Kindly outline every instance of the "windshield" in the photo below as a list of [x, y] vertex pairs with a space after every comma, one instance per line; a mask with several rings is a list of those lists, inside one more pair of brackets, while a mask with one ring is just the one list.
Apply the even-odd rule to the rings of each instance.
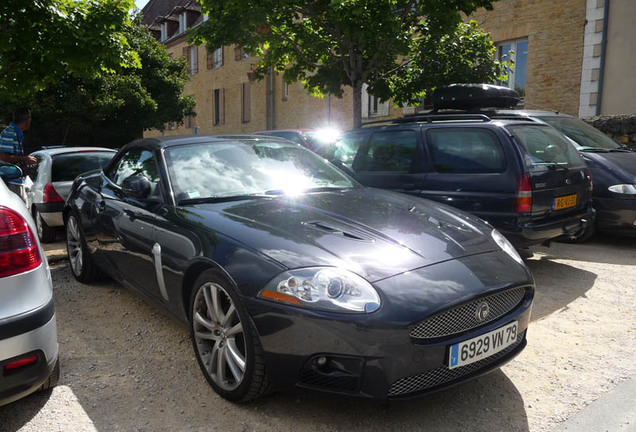
[[357, 185], [343, 173], [310, 151], [302, 147], [274, 141], [234, 141], [200, 143], [168, 148], [165, 153], [170, 177], [177, 201], [214, 199], [277, 194], [297, 194], [308, 191], [335, 188], [352, 188]]
[[568, 140], [556, 130], [552, 128], [535, 124], [536, 125], [516, 125], [508, 126], [508, 129], [515, 138], [526, 150], [525, 160], [528, 167], [539, 166], [580, 166], [585, 164], [578, 152]]
[[538, 117], [543, 121], [554, 127], [574, 141], [579, 149], [583, 150], [590, 149], [608, 149], [606, 150], [621, 149], [620, 145], [603, 133], [578, 118], [570, 117], [547, 116], [545, 117]]

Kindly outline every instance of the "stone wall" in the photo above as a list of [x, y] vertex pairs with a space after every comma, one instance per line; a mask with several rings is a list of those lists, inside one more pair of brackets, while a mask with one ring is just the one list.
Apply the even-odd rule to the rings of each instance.
[[583, 120], [606, 134], [617, 141], [636, 149], [636, 114], [631, 114], [627, 115], [601, 116], [584, 119]]

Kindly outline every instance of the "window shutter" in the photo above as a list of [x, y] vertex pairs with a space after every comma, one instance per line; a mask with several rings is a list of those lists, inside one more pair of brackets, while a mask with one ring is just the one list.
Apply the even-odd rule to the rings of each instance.
[[224, 48], [222, 47], [219, 48], [220, 56], [220, 60], [218, 65], [216, 66], [222, 66], [224, 62]]
[[208, 51], [207, 54], [206, 59], [207, 65], [207, 69], [212, 69], [214, 66], [214, 55]]
[[225, 122], [225, 108], [224, 110], [225, 104], [225, 95], [224, 88], [221, 88], [219, 94], [220, 92], [220, 114], [219, 119], [220, 117], [220, 124], [224, 124]]
[[196, 46], [191, 47], [191, 48], [193, 51], [193, 74], [196, 74], [198, 71], [198, 47]]
[[236, 46], [234, 51], [235, 55], [235, 61], [240, 61], [242, 58], [242, 52], [241, 48], [237, 47]]
[[250, 122], [251, 118], [251, 108], [250, 103], [251, 105], [250, 84], [248, 83], [242, 83], [242, 122], [245, 123]]
[[189, 46], [185, 46], [187, 47], [183, 47], [183, 56], [188, 60], [188, 64], [189, 62]]

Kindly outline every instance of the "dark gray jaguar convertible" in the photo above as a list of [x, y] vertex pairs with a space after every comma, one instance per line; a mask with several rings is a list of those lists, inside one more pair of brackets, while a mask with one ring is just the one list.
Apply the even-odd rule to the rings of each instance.
[[323, 159], [298, 145], [264, 136], [196, 136], [138, 140], [123, 147], [105, 168], [76, 178], [64, 211], [71, 268], [78, 281], [91, 282], [106, 274], [188, 325], [201, 371], [217, 393], [231, 401], [249, 401], [273, 389], [300, 387], [367, 397], [397, 399], [421, 395], [471, 379], [499, 367], [524, 349], [534, 292], [533, 277], [511, 245], [493, 228], [477, 218], [441, 204], [386, 191], [362, 187]]

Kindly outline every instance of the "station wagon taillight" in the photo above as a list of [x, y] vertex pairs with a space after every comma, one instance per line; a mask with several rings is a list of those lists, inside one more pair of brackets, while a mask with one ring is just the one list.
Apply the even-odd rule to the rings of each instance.
[[64, 201], [57, 192], [54, 188], [52, 183], [47, 183], [44, 188], [43, 195], [43, 201], [44, 203], [48, 203], [63, 202]]
[[516, 192], [514, 206], [514, 212], [519, 213], [527, 213], [531, 212], [532, 206], [532, 187], [529, 174], [523, 174], [518, 178], [517, 183]]
[[4, 206], [0, 206], [0, 277], [5, 277], [25, 272], [36, 268], [40, 265], [42, 261], [37, 242], [33, 233], [29, 227], [25, 219], [17, 212]]

